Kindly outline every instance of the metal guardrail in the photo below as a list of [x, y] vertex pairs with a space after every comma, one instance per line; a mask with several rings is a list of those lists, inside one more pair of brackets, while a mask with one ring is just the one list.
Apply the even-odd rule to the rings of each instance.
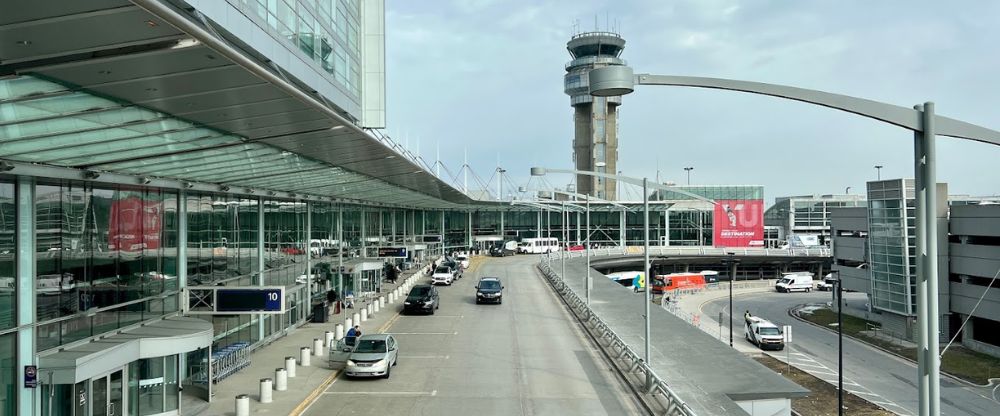
[[602, 339], [608, 342], [607, 348], [620, 360], [624, 360], [629, 363], [627, 370], [630, 373], [640, 373], [653, 381], [645, 393], [650, 394], [660, 394], [666, 402], [664, 414], [670, 416], [696, 416], [695, 412], [669, 387], [666, 381], [659, 377], [651, 367], [617, 334], [564, 282], [561, 276], [553, 270], [545, 260], [539, 262], [538, 268], [549, 281], [570, 307], [576, 310], [584, 324], [589, 324], [595, 333]]
[[[800, 256], [829, 257], [833, 255], [829, 248], [811, 248], [781, 249], [745, 248], [741, 249], [727, 248], [695, 247], [655, 246], [650, 248], [650, 256], [725, 256], [729, 253], [733, 253], [737, 256], [782, 256], [787, 257]], [[643, 255], [643, 246], [627, 246], [623, 247], [616, 247], [596, 248], [591, 250], [591, 256], [634, 255]], [[567, 258], [581, 257], [586, 255], [586, 250], [566, 251]]]

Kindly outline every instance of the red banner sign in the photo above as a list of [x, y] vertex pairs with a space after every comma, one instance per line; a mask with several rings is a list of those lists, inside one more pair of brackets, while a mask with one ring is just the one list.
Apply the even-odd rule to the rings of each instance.
[[133, 251], [139, 251], [145, 249], [158, 249], [160, 245], [160, 240], [162, 217], [162, 204], [158, 201], [145, 201], [137, 197], [130, 197], [112, 202], [110, 215], [109, 234], [109, 246], [110, 250]]
[[758, 199], [752, 200], [716, 200], [713, 221], [714, 236], [713, 243], [714, 247], [764, 247], [763, 200]]

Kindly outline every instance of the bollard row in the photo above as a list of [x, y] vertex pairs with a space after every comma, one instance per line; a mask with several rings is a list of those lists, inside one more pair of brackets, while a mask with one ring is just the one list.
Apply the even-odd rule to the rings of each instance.
[[593, 311], [563, 280], [547, 263], [539, 262], [538, 268], [556, 290], [563, 296], [564, 300], [574, 311], [583, 323], [591, 328], [601, 341], [607, 343], [607, 347], [617, 354], [618, 358], [628, 363], [627, 373], [635, 373], [643, 375], [645, 379], [652, 381], [647, 385], [646, 393], [661, 396], [666, 403], [665, 415], [696, 416], [693, 411], [654, 371], [625, 341], [612, 330], [610, 326]]

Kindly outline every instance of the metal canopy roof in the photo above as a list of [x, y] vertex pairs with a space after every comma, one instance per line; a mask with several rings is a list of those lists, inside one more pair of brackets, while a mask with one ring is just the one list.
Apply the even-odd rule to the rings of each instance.
[[[465, 208], [493, 206], [493, 201], [475, 201], [339, 115], [341, 111], [275, 68], [266, 66], [249, 51], [239, 49], [238, 39], [206, 38], [204, 32], [186, 33], [167, 23], [165, 19], [126, 1], [119, 0], [45, 2], [17, 0], [6, 3], [0, 22], [0, 158], [15, 161], [261, 189], [386, 204], [428, 208]], [[206, 25], [186, 13], [182, 13], [188, 24]], [[262, 70], [286, 80], [282, 86]]]

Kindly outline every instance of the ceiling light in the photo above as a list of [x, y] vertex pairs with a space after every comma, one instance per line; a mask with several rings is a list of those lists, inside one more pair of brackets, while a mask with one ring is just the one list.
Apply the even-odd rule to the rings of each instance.
[[194, 187], [195, 185], [194, 183], [188, 182], [182, 182], [182, 186], [189, 189]]
[[337, 126], [331, 127], [330, 130], [336, 130], [344, 128], [346, 126], [340, 125], [339, 125]]
[[84, 171], [82, 175], [85, 179], [89, 179], [91, 180], [96, 179], [100, 177], [100, 173], [95, 171], [91, 171], [87, 170], [89, 171]]
[[28, 40], [19, 40], [15, 42], [18, 45], [23, 46], [27, 46], [31, 45], [32, 42]]
[[158, 23], [152, 20], [146, 20], [145, 23], [150, 27], [157, 27], [158, 25]]
[[387, 158], [385, 159], [392, 159], [396, 157], [395, 155], [390, 155], [385, 157]]
[[171, 49], [181, 49], [196, 46], [200, 44], [198, 40], [191, 38], [183, 39], [177, 42]]
[[113, 72], [109, 70], [101, 70], [97, 72], [102, 75], [109, 75]]
[[275, 196], [276, 194], [276, 192], [272, 191], [268, 191], [267, 195], [268, 194], [270, 196]]
[[139, 183], [143, 184], [147, 184], [151, 183], [152, 179], [149, 177], [143, 177], [139, 178]]
[[246, 188], [246, 192], [249, 194], [253, 194], [255, 192], [254, 189], [250, 188]]
[[230, 190], [230, 187], [227, 185], [221, 185], [220, 188], [221, 191], [226, 192]]

